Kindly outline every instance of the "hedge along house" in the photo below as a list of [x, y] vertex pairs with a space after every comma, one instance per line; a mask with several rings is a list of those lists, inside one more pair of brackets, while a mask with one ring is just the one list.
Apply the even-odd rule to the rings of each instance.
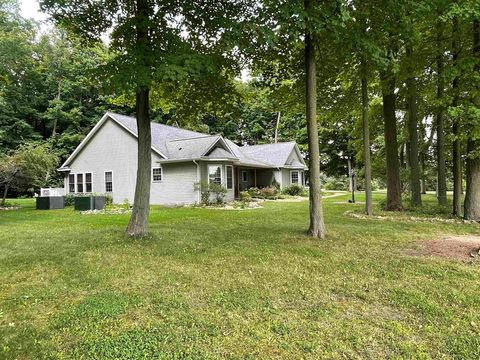
[[[306, 165], [295, 142], [280, 143], [240, 147], [219, 135], [210, 135], [152, 122], [152, 143], [151, 204], [178, 205], [200, 203], [200, 191], [195, 189], [194, 184], [203, 181], [221, 184], [227, 188], [226, 200], [230, 201], [239, 196], [240, 191], [253, 187], [267, 187], [276, 182], [282, 187], [292, 184], [304, 185]], [[118, 114], [107, 112], [58, 170], [65, 174], [64, 183], [66, 193], [104, 193], [112, 195], [114, 203], [120, 203], [126, 200], [133, 202], [136, 182], [137, 160], [137, 128], [135, 118]]]

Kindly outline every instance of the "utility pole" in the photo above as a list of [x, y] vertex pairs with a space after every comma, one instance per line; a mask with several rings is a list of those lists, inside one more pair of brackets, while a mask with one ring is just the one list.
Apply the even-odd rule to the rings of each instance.
[[277, 143], [278, 141], [278, 131], [280, 123], [281, 116], [281, 112], [279, 110], [278, 114], [276, 124], [275, 132], [274, 143]]

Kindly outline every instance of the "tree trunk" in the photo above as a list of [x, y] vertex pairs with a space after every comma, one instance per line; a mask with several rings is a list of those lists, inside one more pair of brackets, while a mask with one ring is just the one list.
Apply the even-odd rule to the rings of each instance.
[[[410, 177], [411, 203], [412, 206], [421, 206], [422, 202], [421, 196], [420, 179], [419, 154], [418, 135], [417, 104], [417, 96], [416, 81], [413, 76], [408, 78], [406, 82], [408, 95], [407, 99], [408, 105], [408, 130], [409, 144], [408, 149], [409, 153], [408, 156], [410, 168]], [[407, 46], [407, 56], [413, 63], [413, 51], [411, 46]]]
[[425, 172], [425, 166], [424, 155], [422, 152], [420, 155], [421, 179], [420, 183], [421, 187], [421, 194], [426, 194], [426, 184], [424, 172]]
[[444, 97], [443, 60], [442, 42], [443, 36], [442, 26], [440, 24], [437, 28], [437, 49], [438, 53], [437, 58], [437, 98], [439, 105], [436, 115], [436, 126], [437, 142], [436, 146], [437, 164], [437, 195], [439, 205], [444, 205], [447, 203], [446, 186], [446, 171], [445, 148], [444, 110], [444, 106], [442, 102]]
[[132, 236], [145, 236], [148, 232], [148, 220], [150, 204], [151, 166], [151, 128], [149, 112], [149, 88], [142, 87], [137, 90], [136, 101], [136, 111], [138, 138], [138, 163], [136, 183], [134, 204], [131, 218], [126, 231], [127, 235]]
[[[452, 169], [453, 177], [453, 205], [452, 214], [457, 217], [462, 217], [462, 180], [461, 157], [460, 133], [458, 119], [453, 120], [452, 130], [453, 138], [454, 136], [452, 147], [452, 159], [453, 165]], [[452, 34], [453, 37], [452, 46], [454, 68], [458, 66], [459, 45], [458, 32], [458, 22], [457, 18], [453, 18]], [[459, 77], [457, 74], [452, 82], [452, 93], [453, 97], [452, 102], [452, 107], [454, 108], [458, 106], [458, 96], [459, 98], [458, 89]]]
[[[480, 140], [475, 139], [472, 134], [467, 143], [467, 154], [468, 154], [466, 170], [466, 189], [464, 209], [464, 215], [465, 219], [470, 220], [480, 221], [480, 156], [474, 152], [480, 148]], [[473, 54], [476, 58], [477, 62], [475, 68], [475, 72], [480, 73], [480, 20], [476, 19], [473, 22], [473, 35], [474, 39], [473, 46]], [[480, 107], [480, 97], [478, 94], [479, 89], [477, 83], [477, 93], [473, 100], [473, 106], [477, 108], [477, 111]]]
[[371, 175], [371, 165], [370, 142], [369, 128], [368, 109], [369, 105], [368, 94], [368, 89], [366, 76], [364, 75], [361, 80], [362, 86], [362, 113], [363, 135], [363, 153], [364, 157], [365, 195], [366, 200], [365, 207], [365, 212], [368, 216], [373, 214], [372, 196]]
[[[307, 25], [305, 36], [305, 58], [306, 80], [306, 113], [309, 157], [310, 163], [309, 162], [310, 214], [310, 223], [308, 233], [311, 237], [325, 238], [326, 232], [323, 216], [321, 187], [320, 180], [320, 158], [318, 128], [316, 114], [316, 75], [315, 50], [309, 30]], [[305, 0], [304, 4], [306, 13], [310, 13], [311, 4], [310, 0]]]
[[137, 52], [142, 55], [137, 58], [137, 63], [138, 70], [141, 75], [137, 78], [136, 103], [136, 113], [138, 140], [138, 163], [134, 203], [131, 218], [126, 230], [126, 235], [139, 237], [144, 236], [148, 233], [148, 221], [150, 206], [151, 164], [151, 132], [149, 96], [150, 75], [151, 67], [149, 55], [150, 50], [149, 31], [149, 14], [151, 11], [150, 6], [147, 0], [136, 0], [136, 42]]
[[385, 124], [384, 129], [386, 155], [387, 177], [387, 202], [384, 210], [393, 211], [402, 211], [403, 209], [401, 195], [401, 185], [399, 161], [398, 155], [397, 124], [395, 110], [395, 79], [393, 74], [383, 74], [382, 75], [382, 92], [384, 119]]
[[8, 183], [6, 184], [5, 185], [4, 191], [2, 199], [1, 206], [5, 206], [6, 204], [6, 199], [8, 192], [9, 188], [9, 184]]

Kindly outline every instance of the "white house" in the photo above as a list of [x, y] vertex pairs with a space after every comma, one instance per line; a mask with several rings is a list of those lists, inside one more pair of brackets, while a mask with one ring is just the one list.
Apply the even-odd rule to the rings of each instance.
[[[238, 197], [240, 191], [252, 187], [262, 187], [271, 186], [274, 180], [283, 187], [293, 184], [304, 185], [304, 173], [306, 165], [295, 142], [291, 142], [239, 147], [231, 141], [219, 135], [209, 135], [156, 123], [152, 123], [152, 148], [151, 203], [171, 205], [190, 204], [200, 201], [200, 192], [194, 188], [194, 184], [203, 180], [224, 185], [227, 189], [227, 201]], [[135, 189], [137, 165], [137, 128], [135, 118], [113, 113], [108, 111], [58, 170], [65, 174], [64, 184], [66, 193], [105, 193], [112, 195], [114, 203], [120, 203], [126, 200], [133, 202]]]

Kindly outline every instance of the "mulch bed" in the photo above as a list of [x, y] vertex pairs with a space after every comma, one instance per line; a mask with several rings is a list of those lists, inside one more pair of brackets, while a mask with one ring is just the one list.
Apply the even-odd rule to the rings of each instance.
[[468, 235], [452, 235], [436, 240], [420, 240], [415, 242], [415, 249], [409, 250], [408, 254], [414, 256], [431, 256], [444, 258], [452, 260], [458, 260], [466, 262], [473, 262], [480, 263], [480, 236]]

